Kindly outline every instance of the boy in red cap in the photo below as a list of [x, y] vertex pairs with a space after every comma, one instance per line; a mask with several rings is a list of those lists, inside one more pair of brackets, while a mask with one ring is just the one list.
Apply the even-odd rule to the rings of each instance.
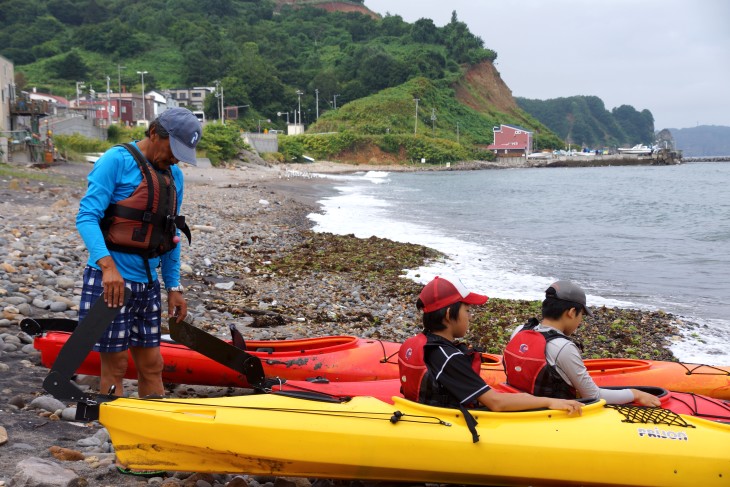
[[424, 287], [419, 296], [416, 307], [423, 311], [423, 332], [403, 343], [399, 353], [399, 363], [402, 391], [407, 399], [431, 405], [444, 407], [471, 408], [483, 405], [493, 411], [516, 411], [543, 408], [564, 410], [571, 414], [581, 414], [581, 403], [571, 400], [538, 397], [525, 393], [514, 394], [502, 393], [492, 390], [479, 375], [480, 354], [453, 340], [464, 337], [468, 328], [470, 316], [470, 306], [485, 304], [489, 297], [468, 291], [458, 278], [436, 277]]

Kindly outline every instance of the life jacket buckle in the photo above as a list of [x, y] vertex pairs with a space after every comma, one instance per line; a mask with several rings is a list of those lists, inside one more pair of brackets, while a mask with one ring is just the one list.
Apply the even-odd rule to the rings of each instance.
[[153, 213], [149, 211], [145, 211], [142, 218], [142, 221], [146, 223], [151, 223], [153, 218]]

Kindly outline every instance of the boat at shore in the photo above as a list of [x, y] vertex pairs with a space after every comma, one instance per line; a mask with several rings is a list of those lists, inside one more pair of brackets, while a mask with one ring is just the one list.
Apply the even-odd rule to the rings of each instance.
[[617, 149], [620, 154], [646, 155], [651, 155], [653, 151], [653, 148], [642, 144], [637, 144], [632, 147], [628, 148], [619, 148]]
[[[238, 473], [381, 481], [492, 485], [727, 485], [730, 469], [730, 425], [675, 414], [659, 408], [607, 406], [602, 400], [585, 405], [581, 417], [569, 417], [564, 411], [544, 410], [505, 413], [475, 410], [477, 442], [460, 410], [427, 406], [396, 397], [391, 404], [369, 397], [358, 397], [346, 402], [326, 402], [268, 394], [198, 399], [152, 399], [118, 398], [97, 405], [99, 422], [108, 430], [119, 462], [128, 468], [221, 473]], [[539, 452], [526, 461], [524, 452]], [[571, 458], [571, 468], [565, 468], [565, 458]]]
[[[303, 380], [324, 376], [331, 381], [349, 381], [374, 380], [394, 378], [398, 376], [397, 365], [392, 357], [397, 354], [400, 347], [399, 343], [343, 335], [291, 340], [248, 340], [235, 345], [261, 360], [266, 376]], [[250, 387], [244, 375], [208, 358], [173, 340], [163, 338], [160, 347], [164, 363], [162, 374], [163, 382], [231, 387]], [[40, 320], [25, 319], [20, 327], [34, 336], [34, 347], [41, 352], [41, 364], [51, 369], [61, 350], [71, 335], [71, 331], [39, 331], [50, 326], [75, 328], [76, 320]], [[100, 375], [99, 352], [90, 351], [76, 373], [88, 375]], [[137, 371], [130, 354], [125, 378], [136, 379]], [[229, 344], [233, 344], [233, 340], [225, 340]]]
[[[321, 377], [330, 382], [346, 382], [397, 379], [399, 375], [396, 355], [400, 347], [400, 343], [347, 336], [325, 336], [318, 338], [294, 340], [246, 341], [243, 350], [261, 359], [265, 376], [291, 380], [316, 380]], [[608, 359], [588, 359], [584, 361], [589, 373], [600, 388], [630, 384], [637, 386], [660, 387], [674, 391], [693, 393], [716, 398], [730, 400], [730, 366], [715, 366], [675, 362], [620, 358]], [[161, 342], [161, 351], [164, 361], [163, 382], [231, 387], [250, 387], [245, 376], [181, 344], [168, 339]], [[41, 363], [50, 369], [75, 326], [76, 320], [36, 319], [27, 318], [21, 324], [21, 328], [34, 337], [34, 347], [41, 352]], [[506, 382], [502, 355], [482, 353], [481, 377], [489, 384], [493, 386]], [[90, 352], [76, 373], [90, 375], [100, 375], [100, 360], [97, 352]], [[126, 378], [135, 379], [137, 372], [130, 357]], [[53, 331], [61, 327], [68, 331]], [[225, 340], [229, 345], [234, 340]]]

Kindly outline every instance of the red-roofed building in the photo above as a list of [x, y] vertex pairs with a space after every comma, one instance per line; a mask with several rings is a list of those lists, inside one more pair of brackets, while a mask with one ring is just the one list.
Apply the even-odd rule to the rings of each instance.
[[502, 124], [493, 128], [494, 138], [494, 142], [488, 146], [488, 150], [492, 150], [498, 157], [521, 157], [526, 155], [532, 153], [533, 141], [531, 132], [521, 127]]

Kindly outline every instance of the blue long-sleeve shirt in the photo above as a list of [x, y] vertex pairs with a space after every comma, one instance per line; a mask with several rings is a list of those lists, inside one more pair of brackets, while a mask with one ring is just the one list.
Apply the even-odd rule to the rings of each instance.
[[[123, 147], [112, 147], [98, 159], [88, 177], [88, 187], [85, 196], [81, 199], [76, 221], [77, 228], [89, 252], [88, 265], [99, 269], [98, 261], [107, 255], [112, 257], [120, 274], [124, 279], [135, 282], [148, 282], [143, 256], [110, 250], [106, 247], [100, 226], [101, 221], [108, 206], [129, 197], [142, 181], [143, 176], [133, 156]], [[160, 267], [164, 283], [167, 288], [178, 286], [180, 278], [180, 243], [171, 250], [158, 258], [149, 259], [149, 266], [152, 272], [152, 278], [157, 280], [156, 267]], [[171, 170], [177, 192], [177, 209], [179, 214], [183, 199], [183, 173], [177, 166], [172, 166]]]

